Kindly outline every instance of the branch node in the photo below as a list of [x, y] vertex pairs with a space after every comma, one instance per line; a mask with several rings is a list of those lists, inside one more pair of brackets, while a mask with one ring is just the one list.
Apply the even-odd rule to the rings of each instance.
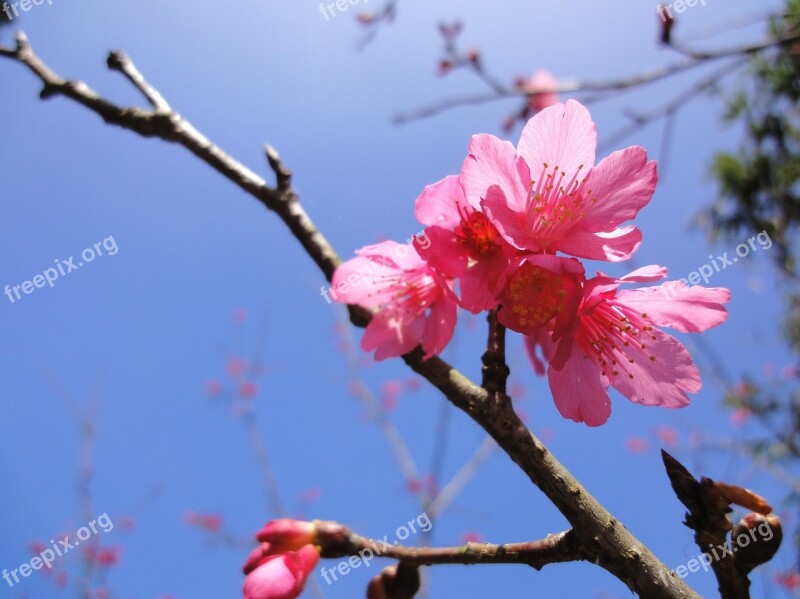
[[264, 151], [270, 167], [276, 176], [277, 187], [279, 191], [285, 191], [289, 189], [291, 185], [292, 172], [284, 165], [276, 149], [272, 146], [268, 144], [264, 144]]

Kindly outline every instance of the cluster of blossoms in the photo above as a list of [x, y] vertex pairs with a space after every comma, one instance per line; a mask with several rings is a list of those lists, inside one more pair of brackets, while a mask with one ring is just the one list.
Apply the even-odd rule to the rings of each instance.
[[317, 544], [317, 528], [314, 523], [287, 519], [279, 519], [268, 522], [257, 534], [257, 538], [260, 543], [251, 553], [243, 567], [243, 571], [246, 576], [243, 588], [243, 599], [294, 599], [300, 596], [310, 573], [319, 560], [320, 554]]
[[613, 262], [626, 260], [638, 249], [643, 235], [630, 222], [652, 197], [657, 181], [656, 165], [639, 146], [615, 152], [595, 165], [596, 129], [586, 108], [574, 100], [544, 108], [526, 123], [517, 146], [487, 134], [473, 136], [460, 172], [427, 187], [415, 202], [416, 217], [425, 227], [423, 248], [417, 235], [409, 245], [388, 241], [363, 248], [335, 271], [332, 284], [337, 301], [375, 310], [361, 344], [379, 360], [404, 354], [421, 345], [427, 359], [445, 349], [455, 329], [458, 306], [472, 313], [496, 309], [498, 320], [507, 328], [523, 334], [535, 371], [547, 375], [557, 408], [564, 417], [593, 426], [605, 423], [610, 414], [609, 386], [636, 403], [676, 408], [689, 404], [687, 394], [700, 390], [700, 375], [685, 347], [658, 327], [667, 326], [682, 332], [699, 332], [722, 323], [728, 315], [723, 306], [730, 298], [729, 290], [671, 283], [621, 291], [623, 285], [664, 280], [666, 268], [647, 265], [619, 278], [599, 273], [589, 279], [579, 258]]

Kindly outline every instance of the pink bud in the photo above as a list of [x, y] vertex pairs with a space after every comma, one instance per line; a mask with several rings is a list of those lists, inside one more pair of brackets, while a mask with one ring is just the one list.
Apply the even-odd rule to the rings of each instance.
[[262, 542], [270, 543], [271, 545], [278, 546], [284, 551], [296, 550], [308, 544], [312, 544], [316, 543], [317, 537], [317, 528], [314, 523], [295, 520], [290, 518], [283, 518], [270, 521], [257, 533], [257, 539]]
[[298, 551], [293, 551], [269, 558], [246, 577], [243, 588], [244, 599], [296, 599], [301, 594], [307, 578], [319, 559], [319, 551], [312, 545], [306, 545]]
[[239, 385], [238, 392], [241, 397], [247, 399], [251, 399], [257, 395], [259, 391], [257, 384], [251, 381], [244, 381]]
[[206, 382], [206, 392], [208, 396], [212, 397], [216, 397], [220, 395], [222, 391], [222, 386], [220, 382], [216, 379], [212, 379]]

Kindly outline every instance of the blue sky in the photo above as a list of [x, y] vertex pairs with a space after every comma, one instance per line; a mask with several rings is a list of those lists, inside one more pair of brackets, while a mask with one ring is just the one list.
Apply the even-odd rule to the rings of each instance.
[[[261, 343], [269, 373], [259, 379], [258, 417], [286, 503], [294, 511], [307, 488], [322, 490], [308, 516], [340, 521], [379, 538], [421, 513], [405, 488], [384, 440], [349, 394], [347, 366], [334, 329], [342, 314], [319, 296], [324, 280], [277, 218], [180, 148], [106, 126], [94, 115], [63, 99], [38, 101], [39, 84], [19, 65], [0, 60], [3, 131], [0, 141], [0, 285], [15, 285], [112, 235], [119, 252], [104, 256], [12, 304], [0, 295], [0, 321], [6, 342], [0, 345], [0, 473], [5, 483], [0, 505], [0, 570], [28, 560], [27, 543], [84, 525], [78, 503], [79, 424], [67, 395], [84, 407], [95, 390], [100, 399], [92, 490], [95, 514], [134, 515], [135, 529], [106, 532], [101, 540], [126, 547], [109, 581], [120, 597], [199, 599], [238, 596], [245, 549], [212, 543], [182, 520], [187, 510], [221, 514], [230, 533], [250, 535], [269, 517], [259, 474], [241, 424], [226, 407], [205, 397], [204, 382], [224, 374], [225, 360], [235, 352], [250, 358]], [[270, 176], [260, 148], [266, 141], [280, 150], [308, 212], [342, 255], [387, 236], [404, 241], [418, 229], [412, 203], [424, 186], [458, 170], [472, 133], [503, 134], [500, 125], [514, 101], [453, 110], [435, 118], [398, 127], [389, 123], [392, 115], [441, 98], [482, 89], [467, 73], [435, 77], [440, 45], [436, 23], [461, 18], [464, 44], [480, 46], [487, 65], [504, 80], [545, 67], [559, 78], [604, 79], [636, 73], [677, 58], [656, 45], [655, 3], [626, 1], [547, 3], [401, 2], [398, 19], [361, 53], [354, 48], [362, 32], [353, 17], [361, 5], [327, 21], [311, 0], [224, 3], [104, 2], [93, 0], [72, 4], [57, 0], [34, 8], [0, 35], [8, 44], [12, 29], [23, 28], [40, 56], [62, 76], [79, 78], [119, 104], [142, 104], [125, 80], [104, 68], [107, 51], [122, 48], [175, 108], [216, 143], [258, 172]], [[543, 381], [536, 379], [512, 335], [512, 381], [526, 386], [525, 408], [533, 431], [552, 431], [552, 450], [611, 511], [673, 568], [698, 554], [655, 451], [633, 456], [624, 446], [630, 436], [650, 437], [660, 424], [722, 436], [748, 434], [732, 429], [711, 376], [690, 407], [677, 412], [635, 406], [615, 395], [610, 423], [595, 430], [560, 419]], [[713, 152], [735, 147], [740, 133], [721, 124], [717, 100], [701, 96], [678, 114], [667, 168], [652, 201], [636, 221], [646, 237], [635, 263], [662, 263], [678, 278], [708, 262], [709, 253], [732, 252], [737, 242], [709, 247], [701, 232], [688, 230], [692, 217], [715, 196], [707, 168]], [[506, 457], [495, 453], [433, 530], [436, 544], [456, 544], [469, 529], [496, 543], [533, 539], [567, 528], [564, 520]], [[733, 289], [729, 322], [704, 336], [733, 378], [790, 360], [778, 335], [783, 285], [772, 275], [766, 250], [760, 251], [713, 277], [711, 284]], [[522, 567], [442, 567], [431, 570], [431, 597], [515, 596], [626, 597], [626, 588], [599, 568], [577, 563], [532, 572]], [[701, 47], [724, 46], [760, 36], [758, 28], [725, 28], [742, 17], [765, 13], [778, 2], [740, 2], [735, 7], [713, 0], [684, 12], [677, 32]], [[442, 398], [425, 387], [403, 395], [391, 418], [404, 434], [423, 472], [428, 470]], [[602, 140], [624, 124], [623, 109], [651, 109], [678, 94], [692, 77], [682, 76], [591, 107]], [[766, 476], [724, 456], [681, 454], [706, 475], [749, 486], [777, 501], [781, 489]], [[452, 477], [484, 437], [465, 415], [452, 410], [443, 473]], [[470, 376], [478, 375], [484, 324], [462, 327], [445, 356]], [[377, 567], [352, 573], [324, 591], [329, 598], [360, 596]], [[12, 590], [0, 585], [0, 597], [55, 596], [52, 585], [37, 573]], [[373, 387], [409, 375], [396, 360], [364, 367], [364, 379]], [[622, 143], [643, 145], [657, 159], [661, 127], [653, 124]], [[697, 573], [687, 580], [702, 596], [714, 595], [712, 575]], [[754, 596], [780, 596], [755, 576]], [[241, 306], [252, 317], [236, 328], [230, 314]], [[775, 560], [782, 569], [793, 564], [788, 544]]]

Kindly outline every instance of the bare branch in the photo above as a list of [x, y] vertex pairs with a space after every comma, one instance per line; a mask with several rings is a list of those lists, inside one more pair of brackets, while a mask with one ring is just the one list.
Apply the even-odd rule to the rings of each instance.
[[450, 98], [410, 112], [398, 114], [392, 118], [393, 122], [400, 124], [436, 115], [450, 108], [473, 104], [480, 104], [507, 98], [526, 98], [536, 93], [547, 92], [577, 94], [584, 92], [598, 92], [623, 91], [645, 86], [713, 61], [735, 56], [748, 57], [772, 48], [785, 46], [800, 40], [799, 35], [779, 40], [770, 40], [755, 44], [714, 51], [696, 51], [684, 46], [670, 44], [675, 50], [686, 56], [684, 60], [669, 64], [631, 76], [617, 79], [592, 81], [566, 80], [550, 89], [544, 90], [520, 89], [502, 85], [488, 75], [484, 67], [477, 73], [480, 79], [484, 81], [492, 91], [483, 95], [468, 96], [463, 98]]
[[346, 527], [336, 522], [316, 522], [319, 530], [318, 536], [322, 558], [334, 558], [351, 556], [368, 549], [372, 551], [379, 550], [381, 557], [400, 560], [409, 564], [429, 566], [443, 564], [526, 564], [540, 571], [546, 564], [584, 560], [576, 533], [570, 530], [548, 536], [544, 539], [535, 541], [508, 544], [470, 543], [456, 547], [409, 547], [398, 545], [392, 545], [355, 534]]

